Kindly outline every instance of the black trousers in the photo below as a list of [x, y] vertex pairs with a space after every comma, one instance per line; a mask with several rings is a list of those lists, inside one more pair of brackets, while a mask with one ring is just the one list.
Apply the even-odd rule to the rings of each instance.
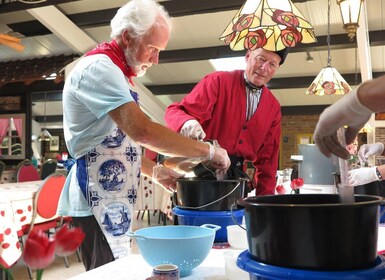
[[98, 267], [115, 260], [107, 240], [104, 235], [95, 217], [93, 216], [86, 217], [72, 217], [74, 227], [79, 227], [83, 230], [85, 234], [85, 238], [83, 242], [80, 247], [82, 258], [83, 263], [86, 270], [87, 271]]

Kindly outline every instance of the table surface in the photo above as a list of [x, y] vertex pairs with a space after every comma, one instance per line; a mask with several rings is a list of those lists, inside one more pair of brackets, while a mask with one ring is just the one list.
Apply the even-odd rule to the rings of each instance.
[[[87, 272], [85, 272], [74, 277], [70, 278], [70, 280], [86, 280], [90, 279], [97, 280], [111, 279], [124, 280], [132, 280], [145, 279], [151, 276], [152, 268], [149, 264], [148, 265], [140, 254], [132, 254], [128, 256]], [[204, 262], [194, 269], [193, 270], [191, 275], [181, 278], [184, 280], [219, 280], [230, 279], [226, 277], [226, 268], [225, 261], [225, 255], [232, 251], [233, 256], [237, 256], [244, 250], [236, 250], [231, 248], [219, 249], [212, 249]], [[247, 273], [236, 266], [234, 257], [231, 266], [233, 270], [232, 277], [231, 279], [243, 280], [250, 279]], [[379, 227], [378, 236], [378, 251], [385, 249], [385, 225], [381, 224]]]
[[[95, 269], [83, 273], [69, 279], [72, 280], [84, 280], [89, 279], [96, 280], [101, 279], [132, 280], [145, 279], [151, 276], [152, 272], [152, 267], [146, 263], [142, 256], [139, 254], [132, 254]], [[223, 280], [227, 279], [225, 269], [225, 253], [231, 251], [237, 254], [241, 253], [243, 251], [230, 248], [224, 249], [212, 249], [206, 259], [197, 267], [192, 270], [192, 274], [180, 279], [187, 280], [201, 280], [199, 279]], [[242, 274], [243, 270], [239, 269], [240, 273], [236, 280], [249, 279], [247, 273], [247, 278]]]

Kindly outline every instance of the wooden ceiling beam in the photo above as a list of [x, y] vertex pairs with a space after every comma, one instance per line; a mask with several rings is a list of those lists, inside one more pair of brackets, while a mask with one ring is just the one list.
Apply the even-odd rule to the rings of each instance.
[[[160, 2], [172, 17], [177, 17], [200, 14], [218, 12], [233, 10], [236, 11], [243, 5], [244, 0], [182, 0], [171, 0], [169, 1]], [[80, 13], [66, 15], [76, 25], [81, 28], [88, 28], [102, 26], [108, 26], [111, 20], [115, 15], [118, 8], [107, 9]], [[43, 26], [38, 20], [10, 24], [8, 25], [13, 31], [18, 32], [27, 37], [34, 36], [38, 36], [50, 34], [50, 31]], [[29, 8], [60, 4], [74, 1], [76, 0], [51, 0], [40, 4], [30, 5], [25, 4], [21, 5], [14, 2], [0, 6], [0, 13], [13, 11], [11, 8], [6, 9], [6, 7], [14, 5], [18, 7], [14, 11], [23, 10]], [[292, 2], [297, 3], [306, 2], [306, 0], [293, 0]]]
[[[307, 88], [315, 78], [315, 76], [307, 76], [303, 77], [294, 77], [278, 78], [274, 78], [267, 84], [269, 88], [273, 90], [276, 89], [303, 88]], [[197, 83], [186, 83], [184, 84], [179, 84], [157, 85], [151, 85], [145, 86], [155, 95], [165, 95], [184, 94], [190, 92]], [[358, 72], [357, 76], [355, 73], [350, 73], [346, 74], [342, 74], [345, 80], [351, 85], [358, 85], [361, 81], [361, 76]], [[385, 74], [385, 72], [374, 72], [373, 75], [374, 78], [381, 76]]]

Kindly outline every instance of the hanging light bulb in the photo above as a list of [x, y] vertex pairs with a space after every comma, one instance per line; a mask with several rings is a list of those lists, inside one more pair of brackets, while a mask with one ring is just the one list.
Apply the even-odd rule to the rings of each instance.
[[45, 128], [42, 130], [37, 139], [39, 140], [37, 141], [51, 141], [53, 139], [52, 136], [46, 128], [47, 124], [46, 117], [46, 91], [44, 94], [44, 116]]
[[328, 57], [327, 66], [322, 69], [306, 91], [305, 94], [310, 95], [320, 95], [318, 96], [327, 95], [333, 95], [331, 94], [339, 95], [346, 94], [352, 90], [348, 83], [345, 80], [339, 73], [336, 69], [331, 66], [331, 56], [330, 51], [331, 53], [330, 38], [330, 0], [328, 0], [328, 31], [327, 35], [328, 53]]

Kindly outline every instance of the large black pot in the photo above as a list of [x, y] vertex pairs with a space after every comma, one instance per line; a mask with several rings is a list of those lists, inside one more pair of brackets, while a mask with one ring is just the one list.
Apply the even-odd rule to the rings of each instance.
[[382, 202], [382, 198], [377, 196], [361, 195], [355, 195], [355, 202], [350, 204], [340, 204], [338, 195], [330, 194], [303, 194], [301, 195], [282, 195], [251, 197], [239, 200], [238, 204], [245, 207], [245, 218], [249, 249], [253, 259], [271, 265], [302, 269], [325, 270], [349, 270], [367, 268], [375, 265], [377, 252], [377, 238], [378, 234], [379, 206]]
[[234, 208], [237, 208], [237, 200], [246, 196], [246, 192], [245, 190], [247, 181], [242, 179], [230, 180], [202, 179], [203, 178], [192, 177], [194, 178], [184, 178], [176, 179], [176, 196], [177, 200], [175, 204], [179, 207], [183, 209], [207, 211], [228, 211]]

